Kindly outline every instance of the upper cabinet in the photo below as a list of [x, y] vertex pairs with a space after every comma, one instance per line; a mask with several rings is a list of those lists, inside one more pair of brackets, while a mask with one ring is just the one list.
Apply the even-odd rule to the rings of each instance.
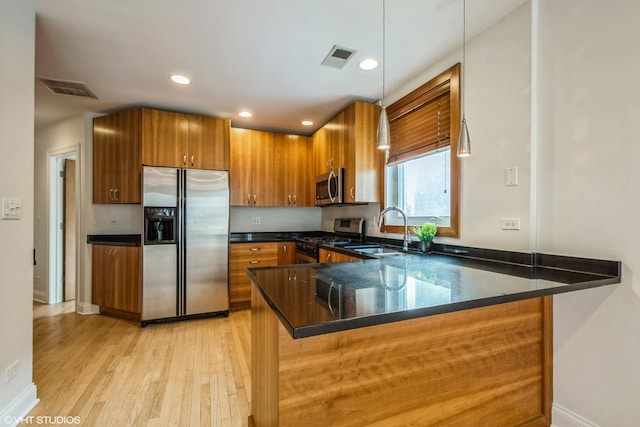
[[230, 128], [229, 121], [215, 118], [157, 110], [142, 109], [142, 163], [146, 165], [193, 168], [200, 169], [229, 170], [229, 137]]
[[381, 202], [384, 196], [384, 175], [385, 151], [376, 149], [376, 138], [377, 126], [380, 109], [377, 105], [360, 102], [356, 102], [343, 111], [313, 135], [314, 177], [339, 168], [345, 168], [344, 185], [344, 203], [353, 203]]
[[102, 204], [118, 203], [127, 204], [141, 203], [141, 144], [139, 126], [141, 119], [141, 109], [134, 109], [113, 114], [94, 118], [93, 123], [93, 203]]
[[308, 137], [250, 130], [232, 127], [231, 134], [230, 170], [231, 206], [278, 206], [282, 207], [311, 206], [310, 181], [311, 177], [309, 165], [310, 145]]
[[136, 108], [94, 118], [93, 155], [93, 203], [141, 203], [141, 165], [221, 170], [229, 170], [229, 155], [230, 121], [216, 118], [142, 108]]

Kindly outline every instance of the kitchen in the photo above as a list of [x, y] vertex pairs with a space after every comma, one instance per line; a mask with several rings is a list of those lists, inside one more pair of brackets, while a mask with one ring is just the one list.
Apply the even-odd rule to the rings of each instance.
[[[597, 152], [607, 169], [595, 167], [594, 158], [577, 157], [579, 162], [567, 151], [551, 152], [547, 146], [528, 148], [522, 151], [504, 139], [483, 137], [482, 127], [495, 121], [495, 109], [485, 107], [488, 97], [474, 101], [470, 95], [467, 113], [473, 140], [479, 141], [470, 160], [463, 165], [462, 183], [461, 238], [455, 243], [528, 252], [536, 239], [538, 249], [557, 253], [624, 260], [632, 270], [633, 245], [627, 240], [634, 234], [608, 229], [597, 246], [579, 231], [596, 219], [598, 212], [618, 218], [628, 214], [607, 211], [597, 199], [590, 203], [580, 197], [581, 191], [568, 189], [577, 182], [570, 179], [572, 173], [578, 174], [590, 192], [596, 191], [605, 205], [617, 206], [633, 192], [626, 178], [615, 174], [588, 178], [593, 170], [613, 170], [611, 159]], [[624, 355], [637, 353], [636, 341], [625, 338], [625, 330], [634, 336], [628, 325], [637, 324], [637, 297], [632, 290], [638, 287], [625, 278], [623, 285], [613, 289], [564, 296], [556, 299], [556, 330], [560, 343], [556, 357], [556, 400], [598, 425], [630, 425], [637, 410], [624, 396], [633, 396], [633, 385], [637, 380], [632, 363], [624, 360]], [[541, 77], [548, 78], [553, 70], [560, 73], [566, 62], [580, 64], [599, 72], [605, 72], [605, 65], [586, 58], [563, 55], [576, 40], [563, 32], [568, 23], [560, 21], [571, 17], [568, 28], [593, 43], [589, 46], [615, 64], [618, 60], [608, 52], [620, 53], [622, 48], [603, 47], [597, 44], [580, 24], [587, 16], [599, 16], [599, 6], [591, 4], [584, 10], [569, 12], [570, 6], [542, 4], [538, 12], [544, 25], [540, 42], [552, 55], [537, 58], [546, 67]], [[315, 209], [311, 208], [236, 208], [232, 215], [232, 230], [244, 232], [282, 229], [281, 225], [299, 224], [299, 229], [330, 231], [334, 218], [358, 216], [370, 219], [380, 211], [378, 206]], [[580, 113], [588, 114], [594, 127], [599, 123], [595, 109], [577, 112], [552, 94], [570, 96], [570, 88], [579, 89], [584, 82], [580, 80], [569, 83], [565, 92], [549, 89], [547, 80], [541, 80], [539, 89], [544, 96], [539, 101], [545, 109], [539, 113], [538, 124], [551, 126], [551, 117], [546, 108], [554, 105], [561, 109], [554, 112], [566, 120], [577, 120]], [[99, 207], [84, 206], [86, 233], [99, 232], [98, 224], [108, 224], [116, 216], [120, 223], [105, 229], [127, 233], [126, 224], [136, 220], [138, 213]], [[83, 116], [37, 134], [41, 141], [71, 130], [72, 141], [84, 141], [87, 127]], [[520, 218], [525, 227], [533, 221], [527, 219], [532, 211], [538, 212], [538, 226], [516, 232], [502, 232], [494, 221], [506, 214]], [[537, 174], [538, 184], [537, 194], [530, 193], [529, 173], [525, 170], [532, 161], [527, 153], [537, 151], [540, 156], [556, 157], [556, 163], [545, 161], [543, 157], [532, 166], [552, 173]], [[502, 81], [505, 75], [473, 74], [470, 66], [468, 77], [469, 91], [481, 91], [482, 87], [500, 87], [489, 83], [491, 78]], [[504, 168], [514, 164], [520, 167], [520, 185], [515, 189], [501, 186]], [[564, 150], [570, 149], [558, 141], [570, 136], [552, 127], [541, 127], [535, 130]], [[523, 122], [505, 120], [504, 126], [523, 126], [517, 139], [529, 141], [531, 131]], [[528, 107], [531, 101], [527, 99], [518, 104], [510, 103], [508, 111]], [[620, 19], [634, 15], [630, 6], [626, 14], [621, 11], [610, 12]], [[83, 146], [85, 166], [91, 161], [90, 146]], [[614, 32], [620, 27], [607, 20], [604, 28]], [[529, 65], [509, 61], [509, 67], [520, 65], [528, 75]], [[615, 401], [608, 397], [607, 390], [620, 390]], [[467, 60], [472, 64], [474, 52], [470, 41]], [[593, 340], [607, 342], [608, 346], [590, 346]], [[87, 301], [85, 288], [80, 290], [80, 301]], [[90, 186], [90, 173], [85, 169], [85, 185]], [[629, 127], [623, 123], [618, 129], [623, 136]], [[91, 273], [82, 266], [85, 284]], [[617, 43], [629, 36], [621, 30]], [[580, 211], [580, 207], [594, 211], [586, 216]], [[523, 92], [505, 88], [506, 95]], [[612, 362], [603, 368], [600, 361], [605, 358]], [[596, 153], [595, 148], [587, 144], [587, 153]], [[632, 172], [632, 166], [624, 165], [620, 170]], [[597, 32], [605, 41], [610, 39], [603, 32]], [[499, 183], [487, 191], [488, 182]], [[607, 331], [623, 328], [612, 336]], [[527, 88], [531, 83], [528, 77], [523, 80]], [[543, 61], [552, 57], [558, 64]], [[253, 218], [260, 218], [260, 224], [254, 224]], [[597, 309], [591, 310], [577, 308], [583, 306]], [[590, 82], [591, 73], [583, 77]], [[522, 40], [525, 47], [532, 41]], [[620, 99], [627, 99], [622, 91]], [[576, 357], [583, 362], [576, 365]], [[618, 222], [631, 223], [620, 218]]]

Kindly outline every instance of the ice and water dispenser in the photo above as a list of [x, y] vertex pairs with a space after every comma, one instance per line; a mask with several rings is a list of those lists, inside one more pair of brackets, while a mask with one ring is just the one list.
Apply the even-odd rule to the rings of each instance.
[[176, 207], [144, 207], [145, 226], [144, 245], [163, 244], [176, 244], [177, 228]]

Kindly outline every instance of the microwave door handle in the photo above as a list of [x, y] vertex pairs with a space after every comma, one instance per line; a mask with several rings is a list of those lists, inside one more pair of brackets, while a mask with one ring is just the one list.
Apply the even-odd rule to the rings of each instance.
[[336, 176], [336, 175], [332, 170], [329, 174], [328, 181], [327, 179], [328, 193], [329, 198], [333, 204], [333, 201], [334, 203], [336, 198], [338, 195], [337, 194], [334, 196], [331, 191], [331, 182]]

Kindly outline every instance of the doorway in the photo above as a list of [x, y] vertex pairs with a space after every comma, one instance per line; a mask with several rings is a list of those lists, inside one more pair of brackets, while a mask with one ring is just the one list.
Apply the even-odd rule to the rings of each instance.
[[77, 190], [78, 186], [77, 173], [76, 150], [50, 156], [50, 164], [49, 231], [49, 304], [76, 300], [77, 283], [76, 277], [77, 265], [77, 221], [78, 215]]

